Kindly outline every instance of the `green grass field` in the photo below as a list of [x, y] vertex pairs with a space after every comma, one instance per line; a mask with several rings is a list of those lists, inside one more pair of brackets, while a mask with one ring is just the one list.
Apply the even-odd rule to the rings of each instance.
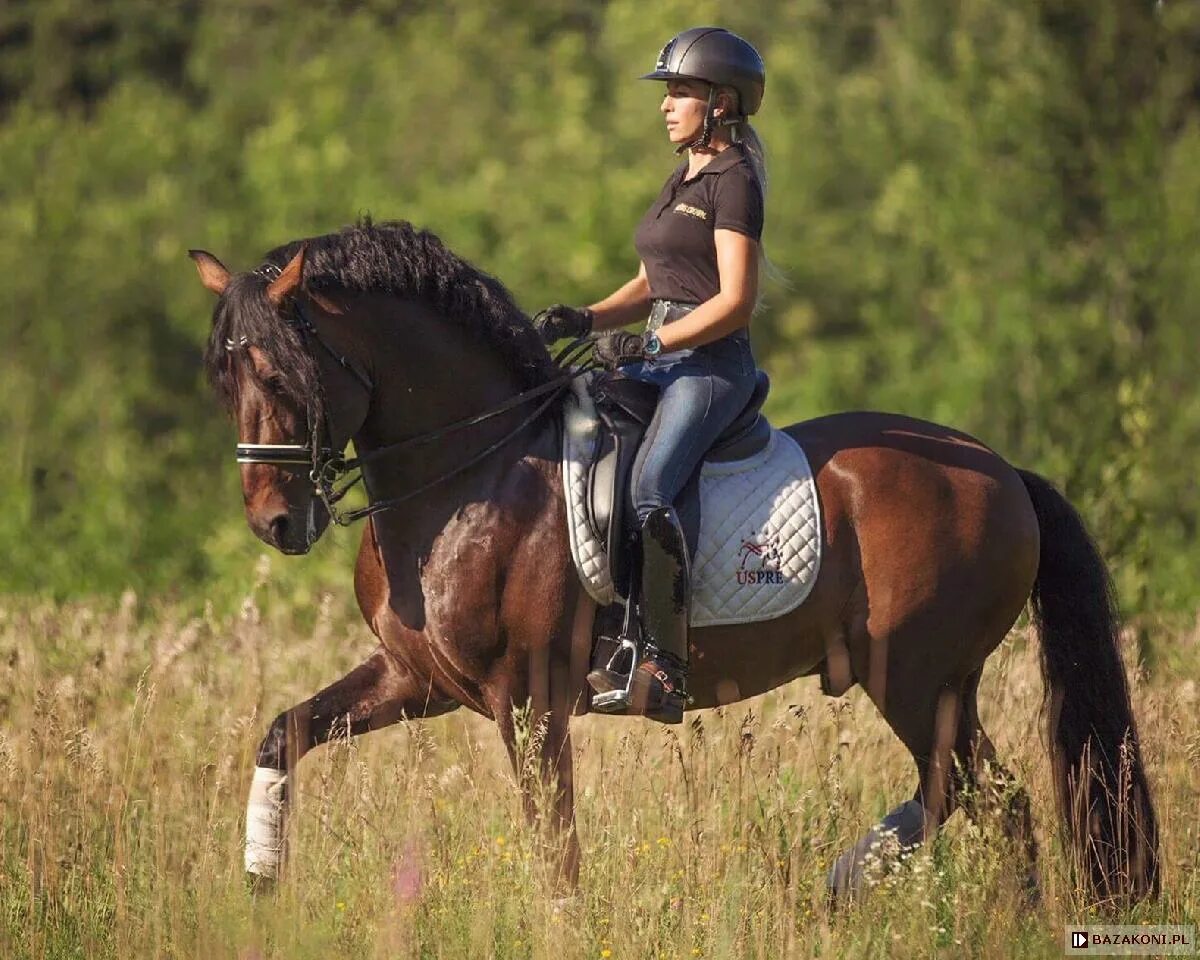
[[[301, 766], [292, 817], [290, 871], [273, 896], [251, 897], [241, 871], [242, 818], [255, 747], [272, 715], [342, 674], [373, 646], [366, 628], [327, 598], [322, 611], [293, 614], [267, 587], [248, 599], [237, 616], [188, 618], [178, 607], [141, 603], [131, 595], [110, 608], [0, 601], [0, 957], [85, 957], [271, 958], [498, 957], [568, 958], [1061, 956], [1062, 923], [1084, 919], [1059, 842], [1039, 715], [1042, 691], [1034, 646], [1016, 630], [989, 663], [981, 695], [986, 727], [1033, 795], [1046, 897], [1040, 913], [1022, 905], [1018, 862], [993, 823], [972, 824], [956, 814], [941, 837], [875, 884], [864, 902], [849, 912], [829, 912], [823, 878], [834, 855], [915, 787], [906, 753], [859, 690], [833, 701], [808, 680], [755, 700], [695, 716], [674, 730], [642, 721], [588, 717], [576, 723], [578, 814], [585, 869], [575, 900], [555, 905], [538, 830], [525, 826], [508, 762], [490, 723], [464, 713], [408, 724], [316, 751]], [[1157, 638], [1170, 652], [1153, 678], [1134, 677], [1134, 699], [1161, 825], [1164, 899], [1129, 914], [1125, 922], [1194, 922], [1200, 900], [1200, 723], [1197, 716], [1200, 627]]]

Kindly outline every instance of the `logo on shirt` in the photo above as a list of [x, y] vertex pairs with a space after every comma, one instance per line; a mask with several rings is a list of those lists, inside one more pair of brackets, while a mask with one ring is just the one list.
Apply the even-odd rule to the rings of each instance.
[[708, 212], [700, 208], [681, 202], [674, 209], [675, 212], [679, 212], [701, 220], [707, 220], [708, 216]]

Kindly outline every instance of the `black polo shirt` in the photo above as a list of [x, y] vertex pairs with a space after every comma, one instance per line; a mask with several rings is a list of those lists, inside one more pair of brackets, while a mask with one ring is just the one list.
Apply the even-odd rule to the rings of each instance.
[[717, 155], [691, 179], [685, 179], [688, 165], [686, 161], [672, 173], [661, 192], [639, 224], [635, 234], [635, 247], [646, 268], [652, 298], [694, 303], [701, 303], [715, 296], [721, 289], [713, 234], [715, 229], [730, 229], [760, 241], [763, 224], [763, 194], [759, 183], [740, 145], [731, 145]]

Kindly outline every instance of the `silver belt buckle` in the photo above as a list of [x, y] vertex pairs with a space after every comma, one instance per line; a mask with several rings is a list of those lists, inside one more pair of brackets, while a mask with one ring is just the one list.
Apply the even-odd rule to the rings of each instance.
[[658, 330], [663, 326], [667, 312], [667, 306], [665, 302], [660, 300], [655, 300], [652, 303], [646, 326], [647, 332], [654, 332]]

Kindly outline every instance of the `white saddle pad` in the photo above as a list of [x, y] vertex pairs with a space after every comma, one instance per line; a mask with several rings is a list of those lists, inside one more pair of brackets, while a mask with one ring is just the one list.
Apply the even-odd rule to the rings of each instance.
[[[774, 429], [764, 450], [742, 461], [703, 464], [700, 480], [701, 524], [693, 571], [692, 627], [745, 623], [777, 618], [796, 608], [807, 597], [818, 573], [821, 551], [820, 510], [811, 468], [803, 449], [786, 434]], [[598, 427], [590, 397], [580, 383], [564, 405], [563, 478], [571, 546], [576, 569], [588, 594], [602, 606], [617, 600], [603, 543], [595, 535], [587, 519], [587, 473], [596, 449]]]

